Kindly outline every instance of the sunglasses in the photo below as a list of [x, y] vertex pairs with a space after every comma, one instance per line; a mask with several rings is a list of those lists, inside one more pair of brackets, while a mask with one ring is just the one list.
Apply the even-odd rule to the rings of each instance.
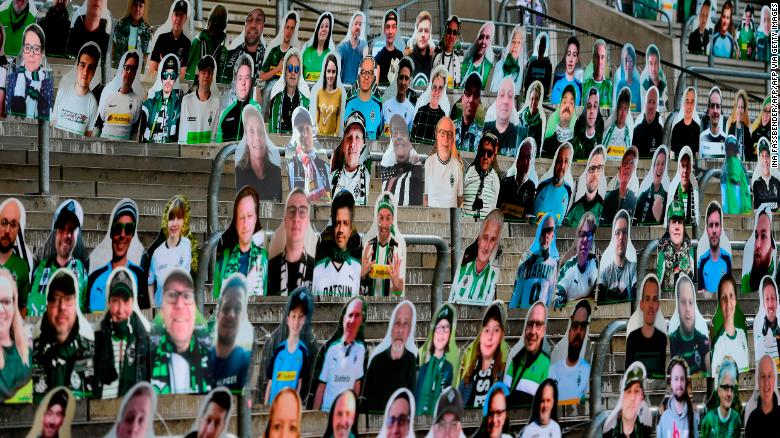
[[456, 29], [448, 28], [446, 31], [446, 35], [448, 35], [453, 36], [458, 35], [459, 32], [458, 29]]
[[176, 72], [172, 71], [163, 71], [161, 75], [162, 80], [175, 80], [178, 76]]
[[118, 236], [124, 231], [125, 235], [129, 236], [133, 235], [136, 229], [136, 224], [132, 222], [130, 223], [114, 223], [111, 228], [111, 233], [109, 234], [113, 237]]
[[287, 71], [290, 73], [299, 73], [300, 69], [300, 66], [287, 65]]
[[726, 391], [734, 391], [736, 386], [734, 385], [723, 384], [719, 386], [721, 387], [720, 388]]
[[480, 149], [479, 154], [480, 157], [492, 158], [494, 154], [494, 151], [491, 149]]

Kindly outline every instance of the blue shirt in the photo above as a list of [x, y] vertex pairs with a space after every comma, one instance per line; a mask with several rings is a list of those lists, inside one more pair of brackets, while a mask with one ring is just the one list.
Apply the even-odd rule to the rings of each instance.
[[557, 79], [552, 89], [550, 98], [550, 102], [554, 104], [559, 104], [562, 98], [562, 94], [566, 86], [571, 84], [575, 90], [575, 106], [580, 106], [582, 84], [575, 76], [573, 80], [569, 81], [565, 74], [563, 76]]
[[709, 249], [702, 255], [697, 264], [697, 271], [698, 283], [700, 287], [711, 293], [716, 293], [718, 288], [719, 283], [722, 277], [728, 273], [732, 273], [732, 263], [731, 256], [722, 247], [720, 250], [720, 256], [717, 261], [712, 261], [711, 253]]
[[566, 214], [572, 192], [571, 188], [565, 182], [559, 187], [555, 187], [552, 177], [539, 184], [537, 195], [534, 204], [535, 217], [539, 218], [547, 213], [554, 215], [557, 225], [560, 225]]
[[274, 350], [273, 356], [266, 376], [271, 382], [271, 389], [269, 399], [269, 404], [273, 401], [275, 397], [283, 388], [288, 388], [297, 389], [298, 380], [302, 377], [302, 371], [308, 362], [308, 351], [305, 345], [299, 339], [297, 347], [293, 353], [288, 352], [287, 341], [280, 343]]
[[382, 112], [382, 104], [373, 96], [366, 102], [362, 101], [357, 94], [347, 101], [342, 123], [345, 122], [348, 116], [355, 111], [361, 112], [366, 122], [366, 140], [375, 140], [381, 135], [383, 127]]
[[337, 46], [337, 50], [341, 58], [341, 79], [343, 84], [354, 84], [356, 81], [358, 72], [363, 56], [364, 49], [367, 47], [367, 42], [362, 39], [358, 41], [357, 47], [353, 50], [349, 36], [344, 41]]
[[722, 35], [717, 32], [713, 33], [711, 42], [712, 46], [712, 53], [714, 57], [735, 58], [734, 48], [735, 44], [733, 37], [729, 34]]
[[214, 387], [221, 386], [225, 386], [232, 390], [239, 390], [243, 388], [246, 381], [251, 354], [252, 353], [236, 345], [226, 359], [219, 358], [216, 354], [216, 347], [209, 349], [209, 363], [214, 383]]

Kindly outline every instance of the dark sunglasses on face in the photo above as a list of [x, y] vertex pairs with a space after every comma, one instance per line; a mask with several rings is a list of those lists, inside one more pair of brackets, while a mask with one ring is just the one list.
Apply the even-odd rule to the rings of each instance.
[[458, 29], [447, 28], [446, 33], [448, 35], [458, 35], [459, 32]]
[[290, 73], [299, 73], [300, 69], [300, 66], [287, 65], [287, 71]]
[[118, 236], [124, 231], [125, 235], [130, 236], [134, 234], [136, 227], [136, 223], [130, 222], [132, 223], [114, 223], [111, 228], [111, 237]]
[[175, 80], [178, 76], [176, 72], [172, 71], [163, 71], [161, 75], [162, 80]]
[[492, 158], [494, 154], [494, 151], [491, 149], [480, 149], [479, 156], [481, 157]]

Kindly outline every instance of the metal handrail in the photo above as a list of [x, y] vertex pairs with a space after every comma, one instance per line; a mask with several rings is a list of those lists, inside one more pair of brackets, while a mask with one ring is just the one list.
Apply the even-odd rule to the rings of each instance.
[[[668, 26], [668, 34], [670, 37], [674, 37], [672, 27], [672, 23], [670, 18], [667, 12], [657, 7], [646, 3], [642, 0], [633, 0], [633, 3], [637, 4], [637, 3], [651, 10], [655, 10], [659, 14], [666, 19]], [[633, 18], [638, 18], [637, 16]]]
[[591, 420], [590, 426], [587, 433], [587, 438], [601, 438], [603, 435], [603, 426], [607, 419], [609, 415], [609, 411], [601, 411]]
[[[641, 254], [637, 268], [637, 274], [643, 276], [647, 269], [650, 257], [658, 249], [659, 239], [655, 239], [648, 242]], [[747, 241], [739, 241], [731, 240], [729, 242], [732, 250], [744, 250]], [[690, 239], [691, 245], [694, 248], [698, 243], [698, 239]], [[632, 309], [632, 311], [636, 309]]]
[[[704, 189], [711, 179], [715, 178], [720, 179], [720, 169], [710, 169], [705, 172], [703, 177], [701, 178], [701, 182], [700, 187]], [[700, 189], [699, 192], [699, 205], [702, 205], [704, 198], [704, 190]]]
[[606, 358], [611, 349], [611, 341], [616, 333], [626, 330], [627, 324], [627, 320], [614, 320], [607, 325], [601, 332], [595, 346], [590, 378], [590, 415], [595, 425], [598, 414], [604, 411], [602, 400], [602, 379]]

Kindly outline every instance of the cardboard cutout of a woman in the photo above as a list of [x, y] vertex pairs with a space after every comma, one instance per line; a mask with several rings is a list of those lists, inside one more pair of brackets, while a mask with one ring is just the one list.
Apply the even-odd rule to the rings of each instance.
[[655, 225], [663, 222], [666, 199], [670, 183], [667, 170], [669, 158], [669, 151], [665, 146], [661, 145], [655, 152], [651, 161], [651, 166], [650, 171], [646, 174], [639, 187], [639, 196], [634, 213], [634, 221], [640, 225]]
[[236, 187], [250, 186], [254, 188], [262, 201], [269, 201], [280, 202], [282, 198], [281, 160], [278, 148], [274, 145], [266, 132], [266, 126], [263, 118], [258, 108], [252, 105], [245, 105], [242, 112], [244, 134], [236, 149], [235, 159]]
[[310, 202], [329, 202], [331, 198], [330, 172], [330, 165], [325, 154], [317, 140], [315, 128], [308, 110], [303, 107], [298, 107], [293, 112], [292, 118], [293, 124], [293, 132], [290, 142], [286, 146], [286, 153], [288, 181], [288, 190], [298, 188], [303, 190]]
[[157, 411], [157, 396], [152, 386], [147, 382], [139, 382], [129, 390], [123, 399], [113, 427], [106, 436], [106, 438], [154, 438], [154, 422]]
[[322, 70], [325, 57], [336, 48], [332, 38], [332, 32], [335, 27], [332, 13], [326, 11], [320, 14], [318, 18], [311, 37], [302, 47], [302, 63], [303, 71], [302, 78], [309, 82], [315, 82], [319, 80]]
[[501, 81], [506, 77], [511, 77], [515, 85], [515, 89], [519, 94], [523, 88], [523, 80], [527, 62], [526, 57], [527, 50], [525, 46], [526, 36], [526, 28], [521, 24], [517, 24], [512, 30], [507, 45], [504, 49], [500, 60], [497, 62], [490, 88], [491, 92], [497, 92]]
[[46, 37], [38, 24], [29, 24], [23, 34], [23, 44], [14, 63], [8, 67], [5, 101], [6, 113], [8, 115], [25, 118], [43, 120], [49, 120], [50, 114], [54, 101], [54, 92], [53, 75], [46, 60], [45, 45]]
[[[346, 91], [342, 84], [340, 75], [342, 67], [340, 56], [335, 52], [331, 52], [323, 57], [320, 75], [312, 89], [309, 111], [314, 117], [313, 125], [317, 135], [328, 137], [338, 137], [344, 132], [340, 121], [344, 119], [346, 101]], [[295, 132], [295, 124], [292, 131]]]
[[4, 269], [0, 269], [0, 301], [5, 306], [2, 310], [6, 322], [1, 329], [0, 338], [5, 345], [0, 352], [0, 403], [32, 403], [31, 363], [32, 347], [28, 333], [29, 329], [19, 309], [18, 292], [15, 280], [10, 272]]
[[537, 225], [536, 236], [534, 241], [518, 267], [513, 289], [513, 293], [509, 306], [511, 308], [529, 308], [533, 303], [540, 301], [546, 306], [552, 305], [556, 294], [559, 255], [556, 240], [556, 223], [554, 217], [549, 213], [544, 215]]
[[444, 303], [437, 310], [431, 322], [426, 338], [418, 353], [419, 365], [415, 390], [415, 398], [419, 405], [418, 414], [423, 415], [430, 415], [434, 413], [439, 396], [444, 389], [453, 385], [456, 378], [455, 373], [458, 369], [460, 362], [460, 354], [456, 342], [458, 313], [456, 307], [449, 303]]
[[344, 190], [349, 191], [352, 195], [356, 205], [367, 205], [370, 193], [370, 169], [371, 163], [367, 144], [365, 119], [361, 112], [356, 111], [348, 116], [344, 124], [344, 136], [332, 155], [331, 160], [331, 168], [330, 183], [334, 194]]
[[740, 372], [746, 372], [751, 365], [749, 358], [746, 318], [737, 301], [738, 292], [736, 282], [732, 276], [728, 275], [721, 278], [718, 289], [718, 306], [712, 321], [712, 329], [709, 334], [712, 347], [711, 370], [717, 370], [726, 357], [729, 356], [734, 359]]
[[479, 234], [474, 242], [465, 249], [459, 268], [453, 280], [449, 302], [453, 303], [485, 306], [494, 300], [500, 271], [500, 265], [497, 261], [501, 251], [500, 244], [500, 237], [503, 230], [504, 215], [496, 208], [482, 222]]
[[[518, 139], [523, 139], [527, 137], [532, 137], [538, 146], [542, 144], [542, 137], [545, 132], [547, 120], [546, 113], [541, 103], [545, 92], [544, 86], [538, 81], [534, 81], [529, 86], [526, 92], [524, 105], [519, 112]], [[521, 88], [514, 88], [519, 93]]]
[[621, 53], [620, 66], [616, 72], [613, 83], [614, 87], [612, 91], [612, 102], [616, 101], [618, 93], [625, 87], [628, 87], [631, 92], [631, 112], [642, 112], [642, 97], [640, 89], [640, 75], [636, 61], [636, 50], [632, 44], [628, 43], [623, 46]]

